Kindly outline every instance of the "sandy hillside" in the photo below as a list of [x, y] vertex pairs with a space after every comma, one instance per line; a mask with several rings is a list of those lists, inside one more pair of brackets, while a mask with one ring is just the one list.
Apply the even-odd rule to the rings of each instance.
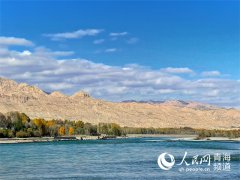
[[100, 122], [114, 122], [120, 124], [121, 126], [142, 127], [182, 127], [205, 128], [209, 129], [218, 128], [240, 128], [240, 110], [234, 109], [226, 109], [195, 102], [173, 101], [169, 101], [157, 103], [145, 102], [146, 103], [128, 102], [115, 103], [93, 98], [86, 93], [83, 92], [79, 92], [71, 96], [67, 96], [59, 92], [55, 92], [48, 94], [38, 88], [22, 83], [19, 84], [11, 80], [0, 78], [0, 112], [5, 113], [11, 111], [16, 111], [23, 112], [32, 118], [39, 117], [47, 119], [57, 119], [80, 120], [96, 124]]

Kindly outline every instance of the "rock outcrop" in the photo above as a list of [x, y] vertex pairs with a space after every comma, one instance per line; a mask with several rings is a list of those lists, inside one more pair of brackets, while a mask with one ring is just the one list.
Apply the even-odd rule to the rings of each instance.
[[54, 92], [50, 94], [46, 93], [39, 88], [22, 83], [19, 84], [14, 81], [2, 78], [0, 78], [0, 112], [5, 113], [12, 111], [17, 111], [25, 113], [32, 118], [39, 117], [47, 119], [80, 120], [96, 124], [100, 122], [115, 122], [122, 126], [137, 127], [187, 127], [213, 129], [223, 129], [240, 128], [240, 110], [236, 109], [227, 109], [199, 103], [195, 102], [175, 101], [170, 101], [155, 103], [141, 102], [131, 102], [133, 101], [115, 103], [93, 98], [87, 93], [83, 92], [79, 92], [71, 96], [64, 95], [59, 92]]

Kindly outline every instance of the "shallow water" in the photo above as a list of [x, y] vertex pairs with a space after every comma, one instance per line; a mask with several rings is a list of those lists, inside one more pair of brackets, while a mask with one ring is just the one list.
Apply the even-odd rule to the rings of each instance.
[[[136, 138], [109, 140], [68, 141], [56, 142], [33, 143], [11, 144], [0, 144], [0, 179], [90, 179], [166, 179], [240, 179], [240, 142], [218, 141], [169, 141], [170, 138], [163, 138]], [[230, 171], [223, 170], [215, 171], [213, 165], [214, 161], [213, 157], [214, 153], [227, 153], [231, 155], [230, 166]], [[166, 171], [161, 169], [158, 165], [157, 160], [159, 155], [165, 152], [172, 154], [176, 161], [172, 169]], [[199, 154], [199, 158], [206, 154], [211, 154], [210, 167], [206, 163], [192, 165], [192, 157]], [[181, 161], [186, 151], [187, 153], [186, 160], [190, 165], [178, 165]], [[211, 170], [203, 173], [198, 168], [208, 168]], [[195, 170], [190, 172], [188, 170]]]

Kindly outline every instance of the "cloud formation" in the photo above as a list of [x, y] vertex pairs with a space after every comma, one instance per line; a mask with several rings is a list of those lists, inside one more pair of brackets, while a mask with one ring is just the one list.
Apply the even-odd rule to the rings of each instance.
[[138, 38], [134, 37], [127, 40], [128, 45], [129, 44], [135, 44], [140, 40]]
[[94, 40], [93, 43], [96, 44], [101, 44], [106, 40], [102, 39], [96, 39], [98, 40]]
[[105, 52], [109, 53], [110, 52], [116, 52], [118, 50], [115, 48], [108, 48], [110, 49], [106, 49]]
[[0, 76], [38, 86], [48, 92], [58, 90], [68, 94], [72, 94], [80, 90], [84, 90], [90, 93], [92, 96], [109, 100], [119, 101], [128, 99], [143, 100], [154, 100], [177, 99], [199, 101], [224, 106], [231, 106], [240, 107], [240, 80], [226, 79], [218, 77], [203, 77], [201, 73], [194, 76], [194, 78], [187, 78], [186, 74], [196, 73], [192, 69], [185, 67], [176, 68], [170, 67], [156, 70], [135, 64], [119, 66], [111, 66], [99, 63], [95, 63], [90, 60], [78, 58], [70, 58], [67, 56], [72, 56], [74, 52], [55, 51], [42, 47], [36, 47], [32, 50], [19, 51], [11, 50], [6, 47], [0, 49]]
[[9, 46], [13, 45], [22, 46], [33, 46], [34, 44], [30, 41], [23, 38], [9, 37], [0, 36], [0, 46]]
[[119, 36], [124, 36], [128, 34], [128, 32], [113, 32], [108, 35], [112, 36], [116, 36], [114, 37]]
[[82, 30], [84, 29], [79, 29], [79, 30], [71, 32], [67, 32], [51, 34], [44, 34], [44, 36], [49, 37], [53, 40], [59, 40], [70, 39], [74, 39], [81, 38], [85, 36], [94, 36], [102, 32], [104, 30], [100, 29], [88, 29]]
[[168, 73], [179, 74], [190, 74], [194, 73], [193, 70], [190, 69], [186, 67], [182, 68], [178, 68], [169, 67], [162, 69], [162, 70]]
[[222, 74], [218, 71], [204, 71], [206, 72], [202, 72], [202, 76], [208, 77], [219, 76]]

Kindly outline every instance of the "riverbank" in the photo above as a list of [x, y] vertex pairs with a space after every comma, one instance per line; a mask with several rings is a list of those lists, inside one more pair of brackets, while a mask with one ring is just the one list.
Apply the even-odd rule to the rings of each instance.
[[240, 138], [236, 138], [220, 137], [209, 137], [201, 139], [197, 139], [198, 135], [192, 135], [176, 134], [128, 134], [130, 135], [126, 135], [130, 138], [139, 138], [156, 137], [168, 137], [172, 139], [173, 140], [191, 141], [240, 141]]
[[40, 137], [42, 138], [36, 137], [38, 138], [32, 137], [34, 138], [30, 137], [32, 138], [0, 138], [0, 144], [7, 144], [22, 143], [26, 143], [41, 142], [50, 142], [54, 141], [54, 138], [52, 137]]
[[72, 141], [77, 140], [75, 141], [88, 140], [101, 140], [112, 139], [129, 138], [126, 136], [117, 137], [107, 136], [99, 136], [81, 135], [76, 135], [78, 136], [62, 137], [56, 137], [58, 138], [50, 137], [38, 137], [20, 138], [0, 138], [0, 144], [7, 144], [24, 143], [42, 142], [46, 142], [63, 141]]
[[43, 142], [65, 141], [75, 140], [77, 141], [84, 140], [97, 140], [116, 139], [135, 138], [146, 138], [163, 137], [170, 138], [170, 141], [239, 141], [240, 143], [240, 138], [236, 138], [232, 139], [224, 137], [210, 137], [202, 139], [197, 139], [197, 135], [192, 135], [172, 134], [129, 134], [126, 136], [113, 137], [103, 136], [94, 136], [84, 135], [72, 136], [72, 138], [66, 137], [58, 137], [57, 139], [53, 137], [40, 137], [20, 138], [0, 138], [0, 144], [5, 144], [24, 143]]
[[240, 143], [240, 138], [236, 138], [218, 137], [209, 137], [201, 139], [196, 138], [199, 136], [195, 135], [191, 135], [173, 134], [129, 134], [126, 136], [103, 136], [105, 135], [99, 136], [82, 135], [72, 136], [66, 136], [54, 138], [55, 137], [39, 137], [19, 138], [0, 138], [0, 144], [17, 143], [25, 143], [40, 142], [44, 142], [63, 141], [72, 141], [97, 140], [102, 140], [117, 139], [136, 138], [167, 138], [166, 141], [239, 141]]

